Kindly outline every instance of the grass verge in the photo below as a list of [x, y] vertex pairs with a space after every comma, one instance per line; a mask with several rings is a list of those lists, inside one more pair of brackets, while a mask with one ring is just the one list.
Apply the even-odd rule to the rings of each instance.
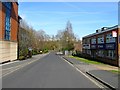
[[[103, 65], [108, 66], [105, 64], [100, 62], [94, 61], [87, 59], [74, 56], [69, 56], [67, 57], [73, 58], [82, 62], [84, 62], [90, 64], [99, 65]], [[113, 73], [120, 74], [120, 70], [106, 70]]]
[[94, 61], [87, 59], [74, 56], [68, 56], [68, 57], [76, 59], [89, 64], [97, 64], [106, 65], [100, 62]]
[[120, 70], [108, 70], [113, 73], [120, 74]]

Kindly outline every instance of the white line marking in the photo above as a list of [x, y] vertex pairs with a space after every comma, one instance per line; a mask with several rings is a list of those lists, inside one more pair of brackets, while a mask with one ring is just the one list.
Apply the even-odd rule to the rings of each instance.
[[27, 63], [20, 65], [19, 65], [12, 67], [0, 70], [3, 71], [8, 70], [19, 67], [26, 64]]
[[[25, 64], [19, 65], [12, 67], [0, 70], [0, 71], [7, 70], [19, 67], [26, 64], [27, 62]], [[39, 59], [45, 56], [46, 55], [41, 55], [41, 57]], [[35, 60], [34, 59], [34, 61], [35, 61]], [[11, 63], [10, 62], [10, 64], [11, 64]]]
[[15, 71], [17, 71], [17, 70], [22, 68], [36, 61], [38, 60], [36, 60], [34, 61], [32, 61], [23, 65], [19, 65], [21, 66], [19, 67], [18, 68], [13, 70], [8, 73], [5, 74], [1, 77], [0, 78], [5, 77], [5, 76], [10, 74]]
[[102, 88], [105, 88], [103, 86], [99, 84], [95, 81], [89, 77], [76, 67], [69, 62], [63, 58], [59, 56], [61, 58], [66, 62], [73, 67], [79, 72], [91, 81], [100, 88], [104, 89]]
[[12, 61], [4, 64], [0, 64], [0, 66], [4, 66], [10, 64], [16, 63], [17, 62], [21, 62], [17, 60], [18, 61]]
[[50, 53], [43, 55], [43, 56], [36, 60], [32, 61], [28, 63], [26, 63], [23, 65], [19, 65], [20, 67], [11, 71], [8, 73], [7, 73], [0, 77], [1, 78], [6, 76], [7, 75], [11, 74], [11, 73], [20, 69], [34, 62], [39, 60], [41, 58], [49, 54]]

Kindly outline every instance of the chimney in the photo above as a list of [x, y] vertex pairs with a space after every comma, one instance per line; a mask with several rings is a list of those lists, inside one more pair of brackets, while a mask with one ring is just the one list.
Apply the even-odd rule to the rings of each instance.
[[98, 30], [96, 30], [96, 33], [98, 33]]
[[104, 31], [109, 27], [104, 27], [100, 29], [102, 30], [100, 31]]

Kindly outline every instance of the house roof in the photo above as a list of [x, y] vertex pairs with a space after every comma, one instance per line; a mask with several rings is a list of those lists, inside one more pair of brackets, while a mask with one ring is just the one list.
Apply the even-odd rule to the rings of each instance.
[[86, 38], [96, 35], [106, 32], [110, 31], [114, 29], [120, 28], [120, 26], [116, 25], [115, 26], [107, 28], [104, 30], [100, 32], [98, 32], [91, 34], [88, 35], [83, 37], [84, 38]]

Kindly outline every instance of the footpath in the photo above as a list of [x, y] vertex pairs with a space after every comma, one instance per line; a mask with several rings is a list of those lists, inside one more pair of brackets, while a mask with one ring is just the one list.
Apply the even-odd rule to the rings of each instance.
[[108, 65], [98, 65], [90, 64], [83, 62], [79, 61], [81, 60], [76, 60], [76, 59], [65, 56], [62, 57], [65, 59], [76, 67], [83, 72], [91, 76], [105, 85], [114, 90], [118, 89], [119, 87], [119, 90], [120, 90], [120, 84], [119, 86], [120, 82], [119, 84], [120, 76], [120, 74], [116, 73], [113, 73], [106, 70], [118, 70], [118, 67], [116, 67]]
[[0, 64], [0, 77], [4, 76], [17, 70], [27, 65], [29, 65], [29, 64], [34, 62], [40, 59], [49, 54], [48, 52], [47, 54], [43, 54], [33, 55], [32, 58], [29, 58], [25, 60], [20, 61], [22, 60], [20, 60], [14, 61], [3, 64]]

